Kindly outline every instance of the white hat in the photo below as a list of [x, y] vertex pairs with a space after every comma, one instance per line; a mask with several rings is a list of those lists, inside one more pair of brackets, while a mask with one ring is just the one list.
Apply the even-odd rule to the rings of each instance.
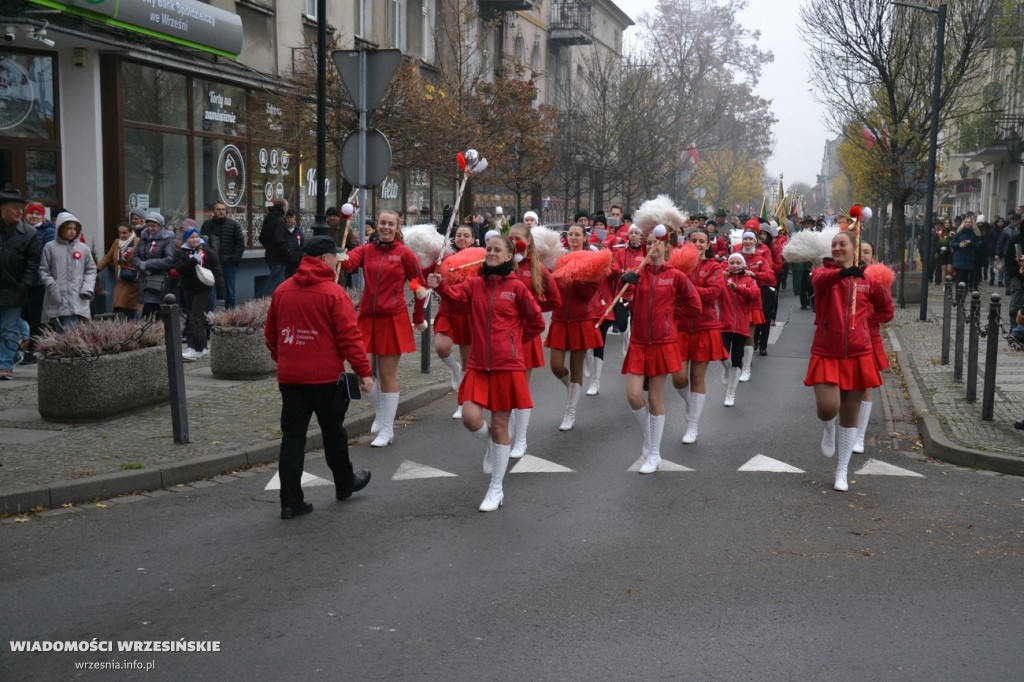
[[524, 221], [528, 218], [532, 217], [534, 220], [539, 222], [539, 217], [537, 213], [531, 210], [524, 213], [523, 219]]
[[756, 240], [757, 236], [753, 231], [747, 230], [742, 233], [742, 238], [750, 237]]
[[56, 216], [55, 227], [59, 231], [64, 224], [70, 222], [76, 223], [81, 229], [81, 222], [72, 214], [68, 212], [62, 212]]
[[744, 255], [738, 252], [734, 252], [729, 256], [728, 260], [730, 261], [734, 259], [734, 258], [738, 259], [742, 261], [745, 266], [746, 262]]
[[496, 216], [497, 215], [499, 216], [503, 215], [503, 209], [501, 206], [497, 206], [494, 211]]

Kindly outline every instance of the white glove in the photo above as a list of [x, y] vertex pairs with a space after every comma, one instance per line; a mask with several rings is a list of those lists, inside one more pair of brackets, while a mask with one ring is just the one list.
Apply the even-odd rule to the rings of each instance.
[[415, 331], [419, 333], [425, 332], [428, 327], [428, 323], [424, 321], [415, 325], [414, 326]]
[[339, 262], [344, 262], [348, 260], [349, 260], [349, 256], [345, 253], [338, 253], [340, 254], [336, 254], [336, 256]]
[[197, 262], [197, 263], [202, 264], [202, 257], [201, 253], [197, 251], [190, 257]]

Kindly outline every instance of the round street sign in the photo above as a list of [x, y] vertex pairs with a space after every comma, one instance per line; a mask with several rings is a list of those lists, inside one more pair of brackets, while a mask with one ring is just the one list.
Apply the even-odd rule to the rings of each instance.
[[[355, 187], [372, 188], [380, 184], [386, 177], [391, 167], [392, 155], [390, 144], [382, 132], [374, 128], [370, 128], [365, 131], [352, 131], [346, 138], [342, 146], [340, 157], [342, 171], [347, 181]], [[365, 182], [361, 184], [359, 180], [359, 155], [360, 139], [363, 135], [366, 140], [366, 163]]]

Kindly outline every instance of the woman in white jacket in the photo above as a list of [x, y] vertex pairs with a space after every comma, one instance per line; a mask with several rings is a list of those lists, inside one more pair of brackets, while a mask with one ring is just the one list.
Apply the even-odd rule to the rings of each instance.
[[97, 273], [96, 265], [91, 252], [85, 244], [79, 240], [82, 228], [81, 224], [71, 213], [63, 212], [56, 217], [56, 237], [44, 247], [40, 261], [39, 272], [41, 281], [45, 288], [42, 315], [42, 320], [58, 330], [73, 328], [80, 319], [91, 319], [91, 306]]

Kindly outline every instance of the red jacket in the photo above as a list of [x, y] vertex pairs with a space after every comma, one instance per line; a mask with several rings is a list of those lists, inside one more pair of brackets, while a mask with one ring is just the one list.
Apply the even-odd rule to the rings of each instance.
[[336, 383], [345, 370], [344, 363], [346, 359], [359, 377], [370, 377], [372, 372], [356, 320], [355, 310], [345, 290], [334, 282], [335, 273], [326, 263], [314, 257], [304, 257], [294, 275], [283, 282], [274, 292], [265, 327], [265, 343], [277, 365], [277, 380], [283, 384], [317, 384]]
[[[437, 316], [464, 315], [469, 314], [471, 306], [467, 303], [456, 303], [442, 298], [437, 309]], [[421, 272], [424, 278], [428, 275], [434, 272], [441, 274], [447, 267], [443, 262], [439, 267], [436, 261], [430, 264], [427, 269]]]
[[[882, 285], [874, 280], [840, 276], [841, 269], [830, 261], [826, 261], [823, 267], [816, 269], [810, 274], [815, 293], [816, 327], [811, 353], [823, 357], [847, 358], [861, 356], [872, 352], [872, 344], [869, 318], [878, 324], [890, 321], [894, 313], [891, 297]], [[851, 300], [855, 294], [858, 302], [854, 319], [850, 319]]]
[[524, 283], [529, 291], [534, 294], [535, 299], [543, 312], [551, 312], [560, 306], [561, 300], [558, 288], [550, 272], [541, 264], [540, 270], [543, 281], [543, 293], [539, 298], [533, 290], [530, 266], [531, 260], [525, 257], [517, 266], [516, 270], [518, 278]]
[[[359, 317], [390, 317], [406, 311], [405, 284], [407, 280], [416, 280], [425, 287], [418, 259], [413, 252], [398, 241], [387, 243], [372, 243], [360, 246], [348, 252], [348, 260], [342, 262], [341, 267], [350, 271], [362, 267], [365, 283], [359, 311]], [[418, 324], [425, 320], [422, 305], [413, 305], [413, 321]]]
[[[623, 272], [638, 269], [645, 256], [645, 250], [643, 246], [643, 242], [637, 247], [631, 247], [627, 242], [625, 246], [612, 249], [613, 257], [613, 271], [617, 271], [616, 282]], [[634, 288], [630, 287], [626, 291], [621, 300], [628, 302], [632, 300], [634, 293]], [[616, 290], [612, 297], [619, 292]]]
[[699, 295], [684, 273], [668, 265], [654, 266], [648, 262], [639, 272], [639, 281], [636, 287], [632, 307], [630, 343], [646, 344], [675, 343], [678, 338], [677, 317], [692, 318], [701, 316], [701, 304]]
[[[778, 284], [774, 271], [774, 263], [772, 253], [765, 244], [759, 243], [754, 254], [749, 255], [742, 253], [742, 243], [732, 249], [732, 253], [741, 253], [747, 262], [747, 269], [754, 273], [754, 277], [761, 287], [774, 287]], [[760, 297], [750, 306], [752, 310], [763, 310], [763, 305]]]
[[[743, 273], [736, 275], [730, 274], [727, 270], [723, 272], [725, 286], [722, 295], [719, 299], [719, 304], [721, 331], [725, 333], [735, 333], [745, 336], [750, 336], [750, 311], [755, 302], [760, 304], [760, 289], [755, 279]], [[735, 282], [738, 288], [732, 289], [728, 287], [728, 282]]]
[[572, 282], [563, 284], [556, 281], [560, 297], [560, 305], [552, 311], [552, 321], [556, 322], [597, 321], [603, 313], [598, 294], [599, 282]]
[[715, 235], [711, 235], [713, 240], [710, 245], [710, 246], [714, 253], [715, 258], [727, 259], [731, 251], [731, 239], [729, 234], [716, 233]]
[[539, 306], [528, 288], [513, 273], [503, 276], [487, 276], [475, 277], [455, 285], [441, 284], [437, 290], [441, 297], [456, 302], [469, 302], [471, 306], [470, 320], [472, 333], [472, 344], [466, 367], [481, 371], [525, 371], [523, 344], [544, 331], [545, 322]]
[[694, 332], [722, 328], [716, 304], [725, 290], [725, 282], [722, 265], [713, 260], [704, 260], [699, 262], [696, 268], [689, 276], [691, 282], [699, 295], [703, 311], [699, 317], [677, 317], [676, 321], [679, 331]]

